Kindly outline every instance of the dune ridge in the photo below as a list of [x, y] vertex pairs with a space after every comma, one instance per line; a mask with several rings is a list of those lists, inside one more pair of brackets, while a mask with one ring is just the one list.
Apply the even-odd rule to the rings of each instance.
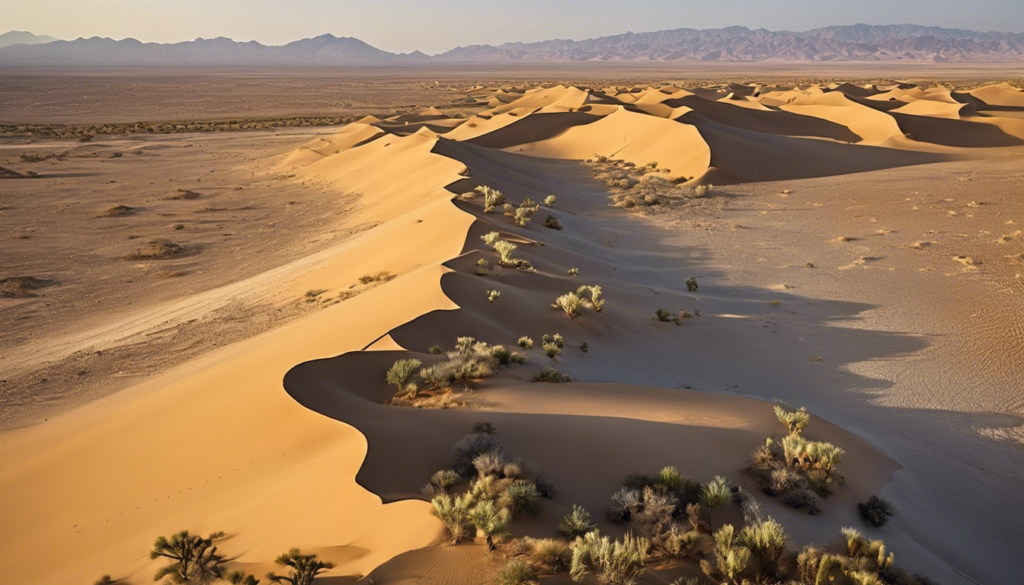
[[[309, 259], [286, 282], [269, 285], [280, 299], [319, 288], [336, 297], [362, 276], [386, 271], [396, 278], [303, 319], [203, 357], [128, 390], [38, 426], [5, 433], [0, 455], [12, 464], [0, 477], [0, 511], [6, 519], [2, 540], [13, 543], [0, 569], [17, 582], [35, 580], [52, 546], [65, 550], [66, 560], [47, 566], [44, 582], [71, 583], [109, 573], [138, 582], [147, 581], [154, 566], [144, 555], [151, 538], [183, 527], [201, 531], [226, 530], [234, 566], [257, 572], [290, 546], [302, 546], [338, 563], [333, 576], [365, 575], [409, 551], [438, 543], [441, 531], [417, 493], [432, 471], [447, 466], [450, 445], [481, 417], [494, 421], [508, 446], [539, 461], [563, 493], [537, 519], [514, 527], [517, 535], [547, 529], [574, 502], [598, 511], [625, 474], [672, 464], [704, 480], [719, 472], [749, 484], [736, 470], [766, 435], [779, 430], [769, 403], [735, 396], [643, 386], [658, 376], [623, 368], [636, 384], [609, 383], [601, 359], [620, 365], [625, 354], [683, 349], [711, 329], [739, 328], [762, 304], [713, 288], [699, 294], [632, 281], [618, 244], [601, 230], [622, 212], [607, 207], [607, 190], [578, 159], [612, 161], [628, 175], [646, 167], [643, 177], [616, 192], [652, 185], [666, 198], [685, 197], [698, 185], [814, 177], [976, 157], [965, 148], [1018, 145], [1015, 125], [1002, 118], [929, 105], [898, 113], [868, 108], [856, 100], [884, 93], [881, 88], [797, 88], [767, 92], [739, 85], [716, 90], [647, 89], [595, 92], [566, 87], [478, 91], [481, 106], [472, 117], [450, 117], [438, 109], [402, 119], [369, 119], [321, 136], [282, 158], [281, 166], [304, 181], [364, 196], [351, 222], [378, 224], [362, 236]], [[578, 380], [561, 388], [527, 383], [536, 367], [553, 363], [534, 348], [526, 364], [475, 386], [476, 409], [419, 410], [387, 406], [383, 371], [399, 356], [415, 355], [428, 362], [427, 347], [467, 335], [512, 346], [519, 335], [564, 332], [570, 345], [557, 363]], [[869, 442], [816, 416], [814, 435], [847, 448], [849, 485], [826, 503], [822, 521], [812, 524], [770, 499], [765, 509], [791, 526], [794, 540], [805, 542], [835, 540], [838, 526], [856, 522], [853, 503], [881, 490], [901, 466]], [[513, 204], [558, 195], [552, 208], [542, 207], [525, 228], [481, 209], [480, 198], [460, 197], [481, 184], [502, 190]], [[931, 568], [945, 582], [966, 582], [979, 567], [947, 564], [942, 554], [895, 532], [893, 544], [919, 569]], [[606, 310], [571, 321], [549, 306], [554, 297], [581, 284], [601, 284], [610, 302]], [[493, 230], [518, 245], [517, 256], [531, 262], [534, 272], [501, 268], [479, 237]], [[1019, 92], [999, 87], [970, 93], [989, 107], [1017, 108]], [[655, 321], [652, 311], [663, 306], [701, 310], [681, 327]], [[963, 143], [948, 144], [941, 125], [987, 129]], [[42, 493], [55, 504], [42, 516], [22, 503]], [[682, 382], [700, 389], [711, 382], [697, 370]], [[496, 267], [489, 277], [472, 273], [481, 257]], [[702, 453], [663, 446], [708, 441]], [[542, 227], [546, 214], [557, 215], [563, 230]], [[192, 455], [211, 449], [217, 457], [195, 462]], [[494, 287], [503, 293], [495, 304], [484, 293]], [[729, 125], [728, 106], [738, 109], [736, 126]], [[924, 126], [907, 136], [906, 126], [918, 122]], [[576, 458], [586, 448], [601, 457]], [[443, 552], [452, 563], [463, 557]], [[575, 349], [587, 340], [589, 353]]]

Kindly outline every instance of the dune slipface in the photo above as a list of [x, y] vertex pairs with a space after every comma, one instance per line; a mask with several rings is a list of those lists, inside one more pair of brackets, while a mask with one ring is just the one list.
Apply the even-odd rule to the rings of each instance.
[[[718, 371], [747, 368], [748, 356], [729, 353], [764, 311], [764, 300], [714, 285], [687, 291], [682, 278], [701, 270], [682, 261], [659, 284], [637, 278], [637, 267], [658, 264], [658, 250], [632, 248], [621, 229], [634, 219], [615, 208], [651, 209], [701, 201], [709, 185], [841, 175], [976, 157], [967, 147], [1015, 146], [1024, 140], [1021, 122], [997, 113], [1024, 108], [1022, 93], [1004, 85], [958, 94], [917, 88], [835, 87], [773, 88], [734, 84], [718, 89], [652, 88], [624, 92], [570, 87], [473, 89], [474, 115], [457, 118], [438, 108], [386, 119], [370, 117], [314, 139], [281, 157], [280, 167], [296, 180], [362, 197], [348, 223], [373, 226], [360, 236], [295, 264], [267, 293], [282, 300], [315, 288], [342, 301], [292, 323], [204, 356], [125, 391], [35, 427], [5, 432], [0, 454], [8, 464], [0, 477], [1, 535], [7, 545], [0, 571], [14, 582], [77, 583], [104, 574], [145, 583], [158, 565], [144, 555], [154, 536], [185, 528], [199, 532], [226, 531], [232, 567], [263, 574], [278, 553], [298, 545], [336, 563], [331, 576], [371, 575], [383, 582], [484, 582], [498, 566], [481, 550], [440, 548], [444, 533], [420, 490], [434, 472], [452, 466], [451, 446], [481, 421], [493, 423], [505, 448], [531, 461], [558, 490], [538, 514], [510, 525], [511, 536], [548, 537], [574, 503], [591, 509], [602, 532], [616, 536], [626, 529], [600, 514], [626, 475], [674, 466], [704, 483], [718, 474], [760, 495], [758, 482], [740, 470], [766, 437], [785, 435], [770, 403], [715, 383]], [[807, 436], [843, 447], [845, 482], [813, 518], [758, 495], [765, 512], [784, 523], [794, 544], [818, 543], [838, 549], [840, 526], [862, 525], [855, 505], [882, 490], [897, 474], [915, 474], [874, 436], [871, 441], [827, 421], [829, 412], [814, 412]], [[388, 405], [395, 391], [385, 383], [385, 371], [399, 358], [431, 365], [446, 359], [428, 348], [450, 349], [463, 336], [521, 351], [526, 361], [470, 383], [466, 406], [447, 410]], [[880, 534], [908, 567], [950, 583], [997, 579], [1008, 569], [946, 552], [958, 545], [952, 525], [903, 516]], [[599, 311], [593, 302], [572, 320], [551, 302], [582, 285], [599, 285], [607, 302]], [[489, 214], [478, 186], [499, 190], [513, 208], [557, 196], [521, 226], [499, 205]], [[510, 267], [480, 237], [492, 232], [517, 246], [512, 255], [530, 266]], [[651, 564], [652, 579], [700, 572], [693, 560]], [[922, 348], [916, 341], [881, 334], [857, 339], [866, 346], [898, 346], [905, 352]], [[563, 384], [532, 383], [536, 371], [553, 365], [575, 381]], [[557, 333], [565, 338], [558, 358], [545, 356], [540, 339]], [[741, 509], [729, 504], [713, 523], [743, 523]], [[375, 284], [357, 296], [346, 295], [365, 276]], [[655, 318], [657, 308], [671, 310], [675, 321]], [[517, 348], [521, 335], [535, 340], [533, 348]], [[25, 502], [48, 502], [45, 513]], [[761, 383], [753, 369], [745, 381]]]

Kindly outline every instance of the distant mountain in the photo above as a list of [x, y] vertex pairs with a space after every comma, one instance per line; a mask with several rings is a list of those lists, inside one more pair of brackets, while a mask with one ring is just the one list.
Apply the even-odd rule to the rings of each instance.
[[[326, 35], [295, 41], [282, 46], [267, 46], [254, 41], [238, 42], [223, 37], [168, 44], [144, 43], [131, 38], [122, 40], [95, 37], [74, 40], [0, 46], [0, 65], [149, 66], [221, 65], [257, 65], [322, 66], [360, 64], [384, 65], [393, 64], [482, 62], [509, 63], [576, 62], [586, 61], [753, 62], [770, 60], [800, 62], [881, 61], [970, 62], [1024, 62], [1024, 33], [981, 32], [914, 25], [858, 25], [820, 28], [802, 32], [730, 27], [719, 29], [680, 29], [641, 33], [628, 33], [578, 41], [564, 40], [459, 47], [431, 57], [420, 52], [399, 54], [383, 51], [355, 38]], [[42, 39], [26, 33], [8, 33], [0, 37]]]
[[56, 38], [44, 35], [40, 36], [24, 31], [11, 31], [0, 35], [0, 48], [18, 44], [27, 44], [25, 45], [48, 43], [57, 40]]

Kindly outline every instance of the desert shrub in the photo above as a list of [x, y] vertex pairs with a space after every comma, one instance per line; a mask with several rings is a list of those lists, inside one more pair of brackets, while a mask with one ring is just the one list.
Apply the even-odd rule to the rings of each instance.
[[589, 295], [590, 299], [583, 302], [588, 306], [599, 312], [602, 308], [605, 302], [605, 299], [601, 298], [602, 290], [599, 285], [582, 285], [577, 289], [576, 294], [583, 298]]
[[517, 344], [521, 347], [528, 349], [532, 348], [533, 344], [532, 338], [526, 336], [522, 336], [518, 339]]
[[444, 353], [444, 349], [439, 345], [436, 344], [431, 346], [427, 350], [429, 354], [434, 355], [440, 355]]
[[510, 217], [514, 217], [515, 213], [515, 207], [509, 203], [505, 203], [503, 206], [503, 215]]
[[511, 256], [512, 252], [517, 249], [516, 245], [506, 240], [500, 240], [494, 243], [494, 249], [500, 254], [500, 263], [507, 266], [515, 264]]
[[534, 483], [538, 492], [542, 498], [552, 500], [557, 493], [557, 491], [553, 483], [543, 477], [538, 477]]
[[534, 375], [533, 380], [535, 382], [560, 383], [571, 382], [571, 378], [568, 374], [563, 373], [556, 369], [549, 366], [545, 366]]
[[686, 280], [687, 291], [692, 292], [699, 290], [698, 284], [696, 278], [691, 277]]
[[492, 346], [492, 356], [498, 360], [499, 365], [508, 365], [512, 360], [513, 353], [503, 346]]
[[503, 448], [497, 438], [492, 434], [485, 432], [475, 432], [465, 436], [457, 442], [453, 448], [453, 457], [455, 461], [454, 469], [461, 477], [471, 477], [477, 473], [473, 463], [479, 455], [490, 452], [502, 452]]
[[792, 508], [803, 511], [811, 515], [818, 515], [821, 511], [818, 498], [814, 493], [804, 489], [797, 489], [787, 493], [783, 496], [782, 500], [784, 504]]
[[574, 267], [575, 268], [571, 268], [566, 272], [571, 276], [575, 276], [579, 274], [579, 269]]
[[505, 203], [505, 197], [503, 193], [488, 186], [480, 185], [475, 190], [475, 191], [484, 195], [484, 209], [485, 213], [493, 213], [496, 206]]
[[492, 422], [484, 421], [478, 421], [474, 423], [472, 428], [474, 433], [480, 433], [492, 435], [496, 434], [496, 429]]
[[531, 585], [536, 583], [536, 573], [530, 565], [521, 559], [512, 559], [498, 570], [495, 580], [496, 585]]
[[444, 362], [420, 369], [419, 375], [424, 384], [428, 388], [442, 388], [449, 387], [455, 380], [455, 374], [454, 369], [449, 362]]
[[556, 345], [560, 348], [564, 348], [564, 337], [560, 334], [557, 333], [551, 336], [550, 341]]
[[454, 545], [458, 544], [465, 535], [470, 525], [469, 514], [472, 497], [467, 494], [453, 497], [446, 494], [441, 494], [431, 499], [431, 513], [442, 522], [449, 534], [449, 544]]
[[381, 271], [375, 274], [368, 274], [364, 275], [359, 278], [360, 283], [364, 285], [379, 282], [387, 282], [395, 278], [396, 276], [387, 271]]
[[751, 551], [736, 540], [734, 526], [726, 524], [713, 534], [716, 545], [713, 563], [704, 558], [700, 564], [702, 569], [710, 577], [718, 579], [731, 585], [737, 585], [741, 584], [743, 574], [749, 564], [751, 557]]
[[481, 276], [486, 275], [490, 273], [490, 264], [486, 259], [480, 258], [476, 264], [476, 274]]
[[801, 475], [796, 472], [791, 468], [785, 467], [780, 467], [771, 470], [768, 484], [765, 488], [765, 492], [773, 496], [777, 496], [785, 494], [795, 489], [801, 485], [803, 479]]
[[515, 212], [514, 217], [515, 222], [521, 227], [524, 227], [530, 220], [532, 216], [539, 208], [539, 206], [529, 198], [526, 198]]
[[683, 478], [678, 469], [671, 466], [666, 466], [659, 472], [655, 478], [655, 483], [669, 491], [675, 492], [682, 487]]
[[515, 479], [521, 477], [523, 473], [523, 467], [521, 463], [514, 461], [507, 462], [502, 468], [501, 475], [507, 479]]
[[487, 290], [487, 298], [492, 304], [496, 300], [501, 297], [501, 292], [497, 290]]
[[168, 538], [162, 536], [157, 538], [150, 553], [150, 559], [166, 558], [171, 562], [159, 569], [154, 576], [154, 582], [166, 578], [175, 584], [201, 585], [210, 583], [222, 577], [225, 557], [218, 552], [212, 538], [206, 538], [191, 534], [187, 531], [181, 531]]
[[656, 318], [661, 322], [673, 322], [677, 324], [679, 323], [679, 317], [675, 314], [670, 311], [660, 308], [655, 311]]
[[556, 203], [557, 199], [555, 195], [548, 195], [543, 201], [543, 205], [547, 207], [551, 207]]
[[584, 341], [580, 343], [579, 347], [581, 351], [581, 352], [586, 353], [589, 351], [589, 346], [588, 342]]
[[630, 520], [634, 514], [638, 512], [642, 506], [642, 492], [635, 488], [622, 487], [611, 496], [607, 512], [608, 518], [615, 522], [626, 522]]
[[324, 571], [335, 567], [334, 563], [319, 559], [316, 554], [302, 554], [298, 548], [294, 548], [275, 559], [275, 563], [288, 569], [288, 575], [278, 575], [272, 572], [267, 574], [267, 579], [274, 583], [287, 583], [291, 585], [311, 585], [316, 577]]
[[481, 236], [481, 240], [488, 246], [493, 248], [498, 241], [500, 240], [500, 236], [499, 232], [493, 231]]
[[824, 554], [822, 550], [813, 546], [808, 545], [803, 547], [796, 557], [797, 570], [800, 578], [800, 582], [806, 585], [815, 585], [821, 561]]
[[528, 537], [524, 539], [524, 544], [528, 551], [529, 557], [532, 565], [542, 568], [545, 573], [558, 573], [559, 569], [566, 570], [571, 566], [572, 553], [568, 542], [552, 538], [536, 539]]
[[488, 552], [495, 548], [494, 541], [495, 537], [499, 537], [504, 534], [504, 530], [511, 520], [508, 509], [496, 507], [493, 501], [485, 500], [475, 505], [469, 512], [468, 517], [469, 521], [476, 529], [477, 538], [484, 538]]
[[867, 501], [858, 504], [858, 509], [863, 519], [870, 525], [874, 527], [882, 527], [894, 513], [893, 505], [889, 501], [874, 495], [869, 497]]
[[507, 457], [503, 451], [496, 450], [480, 454], [473, 459], [473, 466], [479, 476], [494, 475], [500, 477], [506, 464], [509, 462]]
[[622, 541], [614, 541], [602, 535], [596, 530], [576, 539], [572, 546], [572, 557], [570, 575], [573, 581], [582, 581], [588, 573], [593, 572], [598, 582], [604, 585], [628, 585], [634, 582], [635, 577], [643, 571], [650, 545], [646, 539], [635, 537], [627, 532]]
[[682, 531], [678, 525], [673, 525], [669, 531], [662, 538], [662, 546], [666, 554], [671, 557], [678, 558], [685, 558], [690, 557], [697, 553], [706, 545], [707, 537], [702, 533], [696, 530]]
[[713, 189], [713, 185], [709, 184], [696, 186], [692, 191], [693, 197], [704, 197], [708, 195]]
[[574, 539], [587, 533], [595, 529], [596, 525], [588, 511], [583, 507], [574, 504], [571, 512], [563, 517], [559, 523], [559, 531], [569, 539]]
[[750, 550], [759, 562], [759, 576], [777, 579], [781, 579], [786, 571], [782, 564], [782, 556], [786, 549], [787, 543], [787, 536], [784, 527], [772, 518], [768, 518], [764, 521], [746, 526], [739, 533], [737, 541]]
[[508, 486], [502, 495], [502, 502], [509, 510], [513, 518], [536, 513], [540, 505], [540, 495], [534, 484], [521, 480], [517, 480]]
[[732, 497], [732, 490], [729, 482], [724, 476], [716, 476], [714, 479], [704, 486], [700, 496], [700, 500], [707, 510], [709, 523], [712, 516], [713, 509], [730, 501]]
[[562, 224], [555, 216], [548, 214], [543, 224], [546, 228], [558, 230], [562, 230], [563, 226]]
[[551, 307], [556, 308], [564, 311], [570, 319], [574, 319], [579, 316], [580, 312], [583, 307], [583, 299], [574, 292], [570, 292], [557, 297]]
[[674, 525], [673, 516], [679, 502], [674, 495], [665, 490], [647, 486], [641, 493], [641, 503], [639, 509], [632, 512], [630, 519], [630, 528], [636, 534], [649, 540], [655, 548], [664, 550], [663, 539], [671, 530]]
[[[422, 364], [421, 360], [413, 359], [397, 360], [389, 369], [386, 374], [386, 382], [390, 385], [395, 386], [398, 393], [410, 391], [410, 380], [416, 371]], [[412, 389], [412, 394], [416, 391]]]
[[561, 354], [561, 349], [556, 343], [550, 342], [542, 345], [543, 349], [548, 356], [553, 359]]
[[846, 527], [841, 530], [846, 541], [847, 551], [850, 557], [859, 561], [859, 566], [869, 568], [876, 573], [892, 565], [894, 560], [892, 553], [887, 554], [887, 550], [883, 541], [879, 540], [870, 540], [866, 538], [857, 530], [851, 527]]
[[778, 405], [773, 408], [778, 419], [787, 429], [790, 434], [800, 434], [808, 425], [810, 417], [805, 408], [802, 407], [795, 411], [788, 411]]

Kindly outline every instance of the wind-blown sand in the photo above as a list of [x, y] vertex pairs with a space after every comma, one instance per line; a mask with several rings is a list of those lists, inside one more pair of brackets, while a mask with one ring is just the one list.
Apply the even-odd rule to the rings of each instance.
[[[262, 575], [277, 554], [297, 545], [338, 563], [331, 576], [375, 575], [382, 582], [481, 582], [494, 570], [477, 555], [435, 547], [443, 532], [418, 492], [432, 472], [449, 465], [450, 447], [476, 420], [491, 420], [509, 449], [537, 461], [560, 492], [537, 518], [513, 525], [512, 534], [546, 536], [574, 502], [599, 512], [626, 474], [673, 465], [703, 481], [718, 473], [752, 486], [739, 470], [750, 452], [778, 428], [769, 400], [808, 406], [814, 416], [811, 437], [833, 441], [848, 451], [842, 469], [849, 482], [811, 518], [764, 498], [765, 510], [787, 525], [795, 542], [836, 542], [840, 526], [860, 524], [854, 503], [880, 491], [897, 504], [897, 518], [872, 534], [885, 539], [900, 564], [946, 583], [1009, 583], [1022, 568], [1013, 547], [1021, 538], [1020, 400], [1024, 379], [1014, 352], [1020, 345], [1021, 203], [1013, 198], [1024, 141], [1020, 120], [998, 114], [1020, 108], [1022, 92], [1000, 85], [960, 93], [947, 90], [845, 86], [782, 89], [735, 85], [716, 91], [706, 88], [594, 92], [559, 86], [532, 90], [477, 88], [479, 106], [457, 119], [440, 110], [351, 124], [280, 155], [277, 168], [297, 182], [361, 198], [340, 225], [376, 227], [252, 281], [268, 299], [283, 303], [313, 289], [343, 301], [173, 368], [140, 384], [46, 422], [0, 434], [0, 513], [1, 573], [14, 582], [81, 583], [107, 573], [134, 583], [148, 582], [156, 566], [146, 554], [153, 537], [184, 528], [198, 532], [227, 531], [232, 564]], [[386, 366], [410, 351], [428, 363], [427, 347], [467, 335], [512, 346], [519, 336], [559, 332], [568, 342], [556, 365], [577, 381], [566, 385], [530, 384], [531, 375], [552, 361], [534, 348], [525, 363], [475, 386], [474, 408], [439, 411], [384, 406]], [[616, 198], [653, 188], [662, 199], [639, 214], [607, 206], [609, 187], [595, 178], [609, 163], [578, 164], [598, 156], [635, 165], [614, 167], [627, 174], [656, 161], [638, 187], [609, 189]], [[522, 229], [500, 214], [484, 214], [479, 200], [455, 198], [479, 184], [499, 188], [515, 203], [556, 194], [559, 200]], [[495, 229], [514, 242], [536, 272], [496, 268], [488, 277], [474, 275], [477, 259], [497, 260], [478, 236]], [[572, 322], [549, 305], [555, 297], [582, 284], [601, 284], [609, 304]], [[397, 277], [355, 296], [345, 295], [361, 276], [385, 271]], [[652, 318], [657, 308], [701, 312], [678, 327]], [[734, 185], [695, 199], [688, 188], [711, 182]], [[565, 224], [559, 232], [542, 226], [548, 212]], [[684, 281], [695, 275], [699, 291], [686, 293]], [[495, 304], [484, 298], [490, 288], [503, 292]]]

